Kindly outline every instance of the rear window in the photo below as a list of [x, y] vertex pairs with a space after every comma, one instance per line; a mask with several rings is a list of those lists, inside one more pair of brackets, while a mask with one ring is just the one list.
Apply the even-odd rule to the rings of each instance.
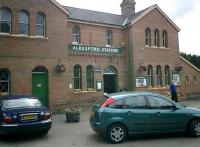
[[20, 99], [16, 99], [4, 100], [3, 103], [2, 107], [5, 109], [21, 108], [32, 107], [40, 107], [41, 105], [40, 101], [36, 99], [26, 98], [22, 98]]
[[105, 96], [100, 97], [97, 101], [96, 101], [94, 105], [96, 106], [94, 107], [100, 108], [102, 105], [109, 97]]

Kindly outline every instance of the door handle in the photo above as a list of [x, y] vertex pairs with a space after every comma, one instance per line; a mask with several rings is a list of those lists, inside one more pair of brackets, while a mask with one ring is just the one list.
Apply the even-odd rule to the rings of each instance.
[[159, 112], [154, 113], [157, 115], [158, 115], [162, 114]]
[[128, 115], [132, 115], [133, 114], [132, 111], [128, 111], [127, 114]]

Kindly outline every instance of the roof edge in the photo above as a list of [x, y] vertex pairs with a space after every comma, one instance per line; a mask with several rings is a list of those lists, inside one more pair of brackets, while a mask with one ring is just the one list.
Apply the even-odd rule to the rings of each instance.
[[141, 19], [153, 10], [156, 9], [171, 23], [178, 32], [180, 32], [180, 28], [165, 14], [159, 7], [156, 3], [154, 6], [153, 4], [150, 8], [149, 6], [149, 10], [148, 8], [147, 10], [143, 12], [144, 13], [139, 16], [138, 15], [138, 19], [137, 17], [136, 19], [132, 21], [130, 25], [131, 25], [135, 23]]
[[48, 0], [51, 2], [60, 9], [66, 14], [69, 16], [70, 14], [67, 10], [62, 7], [62, 5], [61, 5], [55, 0]]
[[186, 59], [180, 55], [179, 54], [179, 58], [189, 65], [191, 66], [199, 72], [200, 72], [200, 69], [191, 63]]
[[94, 22], [80, 20], [69, 18], [68, 21], [70, 22], [74, 22], [79, 23], [92, 25], [99, 26], [107, 27], [116, 28], [122, 29], [125, 27], [118, 25], [120, 26], [116, 25], [109, 24]]

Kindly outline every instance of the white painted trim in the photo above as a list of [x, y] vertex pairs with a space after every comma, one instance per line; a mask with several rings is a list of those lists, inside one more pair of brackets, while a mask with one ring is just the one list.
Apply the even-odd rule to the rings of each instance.
[[167, 15], [159, 8], [157, 4], [156, 4], [152, 6], [140, 15], [135, 19], [133, 20], [129, 26], [130, 26], [138, 21], [148, 14], [153, 10], [156, 9], [162, 14], [163, 14], [163, 15], [174, 27], [177, 31], [180, 31], [180, 29]]
[[187, 60], [181, 56], [179, 56], [179, 58], [192, 67], [199, 72], [200, 72], [200, 69], [198, 68]]

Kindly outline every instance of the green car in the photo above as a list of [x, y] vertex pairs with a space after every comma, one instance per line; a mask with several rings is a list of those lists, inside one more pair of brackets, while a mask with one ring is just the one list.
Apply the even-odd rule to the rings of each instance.
[[94, 131], [101, 134], [109, 141], [113, 143], [120, 143], [126, 140], [129, 135], [145, 133], [152, 133], [175, 132], [186, 132], [192, 137], [200, 137], [200, 109], [197, 109], [180, 105], [169, 99], [161, 95], [153, 93], [145, 92], [120, 92], [122, 93], [107, 94], [99, 98], [91, 108], [90, 125]]

